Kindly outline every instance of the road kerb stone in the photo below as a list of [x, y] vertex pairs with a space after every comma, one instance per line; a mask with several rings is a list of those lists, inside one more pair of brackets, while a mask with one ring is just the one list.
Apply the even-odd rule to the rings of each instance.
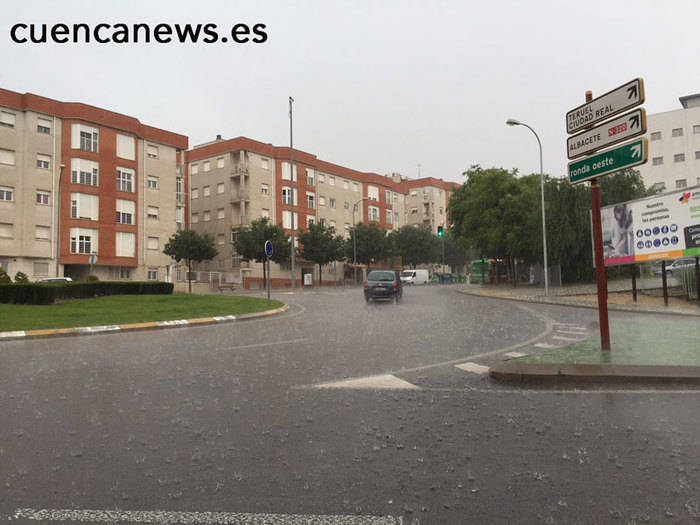
[[10, 331], [0, 332], [0, 341], [59, 336], [66, 335], [86, 335], [155, 329], [162, 329], [213, 324], [265, 317], [282, 313], [289, 310], [289, 306], [286, 304], [279, 308], [250, 314], [220, 316], [190, 319], [134, 323], [118, 325], [107, 325], [87, 327], [30, 330], [26, 331]]

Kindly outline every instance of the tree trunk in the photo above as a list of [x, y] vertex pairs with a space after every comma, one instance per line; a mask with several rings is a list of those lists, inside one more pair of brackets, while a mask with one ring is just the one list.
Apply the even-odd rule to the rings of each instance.
[[192, 294], [191, 282], [192, 272], [191, 261], [188, 261], [188, 293]]
[[267, 290], [267, 279], [268, 277], [266, 271], [266, 262], [263, 262], [263, 289], [266, 290]]
[[322, 287], [322, 266], [323, 265], [319, 264], [319, 287]]

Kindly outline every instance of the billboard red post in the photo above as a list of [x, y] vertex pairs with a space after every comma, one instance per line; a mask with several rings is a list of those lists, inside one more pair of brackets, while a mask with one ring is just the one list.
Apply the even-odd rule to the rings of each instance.
[[[610, 338], [607, 299], [607, 286], [603, 247], [602, 232], [601, 209], [600, 186], [597, 177], [590, 180], [591, 193], [593, 228], [594, 252], [597, 283], [597, 293], [601, 342], [601, 347], [603, 351], [610, 351]], [[591, 91], [586, 91], [585, 97], [587, 103], [593, 99]]]

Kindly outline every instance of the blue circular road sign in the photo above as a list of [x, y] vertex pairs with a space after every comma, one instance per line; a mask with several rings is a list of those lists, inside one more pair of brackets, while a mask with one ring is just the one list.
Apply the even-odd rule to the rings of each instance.
[[272, 257], [273, 253], [273, 247], [271, 241], [267, 240], [266, 242], [265, 240], [265, 252], [267, 257], [270, 258]]

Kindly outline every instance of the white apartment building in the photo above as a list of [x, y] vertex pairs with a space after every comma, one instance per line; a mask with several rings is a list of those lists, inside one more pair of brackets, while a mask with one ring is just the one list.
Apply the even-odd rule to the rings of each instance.
[[654, 187], [670, 191], [700, 184], [700, 94], [696, 94], [679, 98], [682, 108], [666, 112], [648, 115], [649, 158], [647, 163], [637, 168], [642, 176], [646, 187]]

